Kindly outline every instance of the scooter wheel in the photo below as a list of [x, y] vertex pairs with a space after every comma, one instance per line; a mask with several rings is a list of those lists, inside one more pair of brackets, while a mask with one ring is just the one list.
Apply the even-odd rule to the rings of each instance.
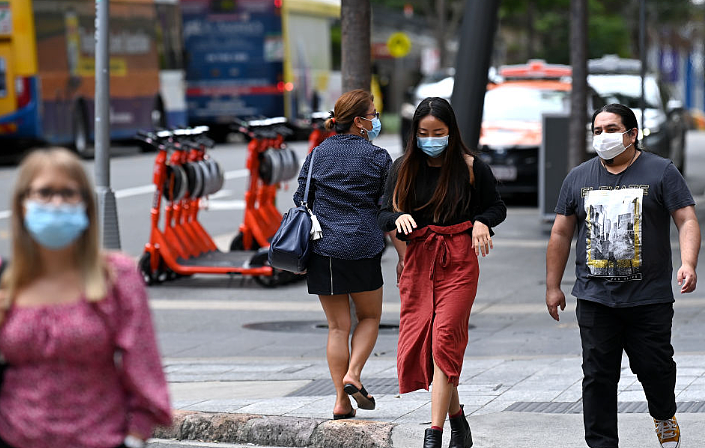
[[148, 287], [158, 282], [158, 274], [151, 271], [151, 255], [148, 251], [142, 254], [138, 263], [138, 267], [145, 283]]
[[[243, 240], [243, 236], [240, 231], [233, 239], [230, 245], [230, 251], [241, 251], [245, 250]], [[260, 247], [256, 239], [252, 238], [252, 247], [248, 250], [252, 250], [257, 251]]]
[[255, 276], [254, 279], [257, 283], [266, 288], [273, 288], [282, 284], [286, 283], [286, 273], [287, 272], [272, 268], [272, 276]]

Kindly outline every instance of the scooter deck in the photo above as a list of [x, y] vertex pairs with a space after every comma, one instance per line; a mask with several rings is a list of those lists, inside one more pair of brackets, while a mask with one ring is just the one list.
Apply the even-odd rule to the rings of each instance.
[[187, 267], [236, 267], [240, 268], [249, 266], [249, 262], [256, 253], [256, 251], [246, 251], [228, 252], [212, 251], [196, 257], [186, 259], [178, 258], [177, 261], [179, 265]]

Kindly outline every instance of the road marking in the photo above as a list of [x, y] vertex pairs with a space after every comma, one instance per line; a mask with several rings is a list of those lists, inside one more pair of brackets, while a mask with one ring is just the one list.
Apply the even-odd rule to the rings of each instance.
[[224, 175], [225, 179], [232, 179], [244, 177], [249, 177], [250, 173], [248, 169], [239, 169], [241, 170], [237, 170], [226, 172]]
[[128, 188], [116, 191], [114, 194], [116, 199], [120, 199], [135, 196], [149, 193], [150, 194], [155, 191], [155, 186], [152, 184], [148, 185]]
[[208, 204], [204, 209], [210, 211], [233, 210], [244, 210], [245, 206], [245, 200], [232, 200], [230, 201], [213, 201]]
[[[114, 194], [116, 199], [122, 199], [135, 196], [154, 193], [155, 187], [153, 184], [127, 188], [115, 191]], [[244, 209], [244, 201], [225, 201], [226, 203], [222, 205], [217, 205], [211, 204], [211, 209], [216, 210], [239, 210]], [[245, 169], [241, 169], [225, 172], [224, 175], [225, 179], [232, 179], [245, 177], [249, 176], [249, 170]], [[232, 193], [230, 190], [222, 190], [210, 196], [211, 200], [226, 196]], [[10, 210], [0, 210], [0, 220], [9, 218], [12, 214]]]

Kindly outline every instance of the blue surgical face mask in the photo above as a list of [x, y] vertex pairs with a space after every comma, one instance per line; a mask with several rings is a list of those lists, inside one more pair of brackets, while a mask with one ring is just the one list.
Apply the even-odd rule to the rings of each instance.
[[81, 203], [75, 204], [69, 204], [63, 203], [58, 205], [49, 203], [47, 204], [35, 201], [25, 201], [25, 209], [24, 224], [32, 237], [37, 243], [49, 249], [58, 250], [66, 247], [75, 241], [88, 227], [89, 221], [85, 209], [85, 204]]
[[368, 139], [372, 140], [378, 136], [381, 131], [381, 121], [376, 117], [371, 120], [368, 119], [364, 117], [360, 117], [366, 120], [371, 121], [372, 125], [373, 126], [371, 130], [367, 131]]
[[441, 137], [417, 137], [417, 144], [420, 149], [429, 156], [433, 158], [439, 157], [447, 147], [448, 143], [449, 135]]

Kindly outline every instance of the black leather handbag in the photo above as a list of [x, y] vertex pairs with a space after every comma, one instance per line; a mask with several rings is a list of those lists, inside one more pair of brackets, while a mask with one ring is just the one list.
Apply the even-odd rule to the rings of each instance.
[[268, 253], [269, 264], [274, 268], [300, 274], [305, 273], [311, 250], [311, 236], [313, 225], [312, 219], [313, 215], [307, 204], [315, 153], [315, 149], [311, 156], [303, 200], [301, 204], [288, 210], [284, 215], [278, 229], [272, 238]]

